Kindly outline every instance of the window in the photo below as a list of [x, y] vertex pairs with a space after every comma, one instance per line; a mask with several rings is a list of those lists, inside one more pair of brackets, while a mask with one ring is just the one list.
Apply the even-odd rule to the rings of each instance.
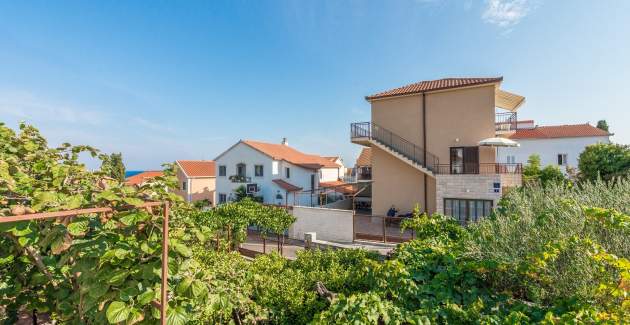
[[311, 191], [313, 191], [315, 188], [315, 174], [311, 174], [310, 183], [311, 187]]
[[224, 165], [220, 165], [219, 168], [219, 176], [226, 176], [226, 166]]
[[278, 175], [279, 173], [278, 161], [273, 161], [272, 164], [272, 174], [274, 175]]
[[450, 159], [451, 173], [454, 174], [479, 174], [479, 147], [450, 147]]
[[558, 153], [557, 158], [558, 165], [562, 166], [566, 166], [567, 164], [567, 154], [559, 154]]
[[505, 158], [507, 158], [507, 161], [505, 161], [509, 164], [515, 164], [516, 162], [515, 156], [513, 155], [509, 155]]
[[220, 193], [219, 196], [219, 204], [226, 203], [227, 201], [227, 195], [223, 193]]
[[255, 176], [258, 177], [263, 177], [264, 173], [263, 175], [263, 165], [255, 165]]
[[287, 167], [285, 169], [285, 176], [286, 178], [290, 178], [290, 169], [291, 168]]
[[444, 199], [444, 214], [452, 217], [464, 224], [471, 222], [477, 221], [483, 217], [487, 216], [492, 212], [492, 200], [453, 199], [447, 198], [449, 199]]
[[236, 165], [237, 175], [238, 176], [245, 177], [246, 175], [246, 165], [244, 163], [240, 163]]
[[186, 189], [187, 191], [187, 182], [185, 181], [183, 182], [182, 183], [182, 187], [181, 189], [185, 191]]

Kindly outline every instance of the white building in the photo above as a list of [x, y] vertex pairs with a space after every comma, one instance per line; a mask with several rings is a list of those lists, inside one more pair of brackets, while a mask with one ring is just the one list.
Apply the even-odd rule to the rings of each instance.
[[248, 192], [263, 198], [263, 202], [268, 204], [297, 205], [312, 206], [313, 195], [301, 193], [316, 190], [320, 183], [337, 181], [346, 173], [342, 161], [337, 157], [325, 157], [303, 153], [288, 146], [286, 139], [280, 144], [274, 144], [255, 141], [241, 140], [216, 158], [216, 195], [218, 204], [233, 200], [235, 196], [235, 190], [241, 186], [245, 186]]
[[535, 126], [527, 128], [521, 128], [520, 122], [517, 130], [506, 137], [519, 143], [521, 147], [505, 148], [498, 149], [498, 162], [507, 163], [519, 163], [526, 164], [529, 157], [533, 154], [538, 154], [541, 159], [541, 166], [556, 165], [566, 174], [567, 167], [572, 167], [577, 168], [579, 155], [583, 152], [586, 146], [598, 143], [611, 143], [609, 138], [612, 134], [588, 124], [548, 126]]

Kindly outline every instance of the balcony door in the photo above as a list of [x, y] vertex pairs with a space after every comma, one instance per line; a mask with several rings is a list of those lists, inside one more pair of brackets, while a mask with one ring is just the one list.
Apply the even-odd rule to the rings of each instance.
[[479, 173], [479, 152], [478, 147], [450, 147], [450, 168], [452, 174], [475, 174]]

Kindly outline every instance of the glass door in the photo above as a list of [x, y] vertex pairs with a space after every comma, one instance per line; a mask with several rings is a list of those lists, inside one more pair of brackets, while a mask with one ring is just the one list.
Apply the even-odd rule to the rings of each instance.
[[451, 174], [460, 174], [464, 172], [464, 148], [460, 147], [456, 147], [458, 148], [450, 148], [450, 164]]

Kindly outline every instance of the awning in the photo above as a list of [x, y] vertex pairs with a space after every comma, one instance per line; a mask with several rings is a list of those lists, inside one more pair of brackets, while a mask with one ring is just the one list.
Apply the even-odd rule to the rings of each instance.
[[497, 88], [495, 91], [495, 106], [514, 112], [525, 102], [525, 97], [505, 91]]
[[288, 192], [293, 192], [300, 191], [303, 189], [302, 188], [289, 183], [281, 179], [275, 179], [271, 181], [274, 182], [276, 184], [281, 188]]
[[496, 137], [492, 137], [494, 138], [489, 138], [482, 140], [478, 143], [479, 146], [483, 146], [502, 147], [518, 147], [521, 145], [515, 141], [506, 138]]

